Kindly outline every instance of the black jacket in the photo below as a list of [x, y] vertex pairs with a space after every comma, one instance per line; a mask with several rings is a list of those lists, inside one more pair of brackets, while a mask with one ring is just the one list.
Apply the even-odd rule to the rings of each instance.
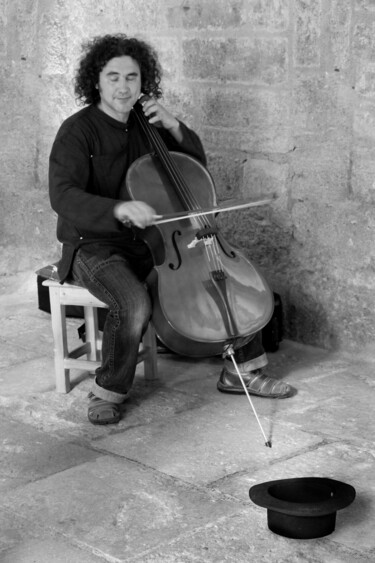
[[[113, 209], [118, 202], [130, 199], [124, 190], [124, 184], [127, 171], [132, 163], [138, 158], [154, 151], [132, 112], [126, 126], [103, 112], [91, 104], [64, 121], [58, 132], [50, 154], [49, 177], [49, 190], [51, 205], [58, 215], [57, 232], [57, 239], [63, 243], [62, 256], [59, 265], [59, 277], [62, 282], [68, 277], [75, 251], [83, 245], [94, 253], [105, 247], [121, 248], [124, 253], [138, 252], [145, 244], [134, 239], [132, 230], [123, 226], [113, 215]], [[180, 145], [166, 130], [160, 129], [160, 133], [169, 150], [186, 153], [198, 159], [204, 165], [206, 160], [203, 148], [198, 136], [181, 122], [183, 140]]]

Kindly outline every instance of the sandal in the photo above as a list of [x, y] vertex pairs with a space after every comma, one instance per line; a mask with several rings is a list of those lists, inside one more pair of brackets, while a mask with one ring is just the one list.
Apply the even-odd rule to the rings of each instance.
[[89, 421], [93, 424], [103, 425], [110, 424], [114, 424], [119, 422], [121, 417], [120, 405], [116, 403], [111, 402], [101, 399], [97, 397], [91, 392], [88, 396], [90, 400], [88, 410], [88, 417]]
[[[295, 389], [291, 386], [283, 382], [262, 373], [262, 369], [258, 369], [245, 374], [241, 374], [245, 383], [247, 389], [250, 394], [262, 397], [271, 398], [286, 398], [295, 394]], [[242, 384], [237, 374], [228, 372], [226, 368], [223, 368], [217, 385], [218, 391], [236, 394], [245, 394]]]

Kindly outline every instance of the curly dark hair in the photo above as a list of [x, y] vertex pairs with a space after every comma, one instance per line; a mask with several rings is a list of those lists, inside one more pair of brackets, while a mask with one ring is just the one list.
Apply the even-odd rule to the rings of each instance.
[[114, 35], [95, 36], [92, 40], [83, 43], [82, 49], [85, 54], [81, 59], [74, 80], [74, 89], [77, 101], [82, 105], [98, 103], [100, 99], [99, 91], [96, 87], [99, 80], [99, 74], [106, 64], [114, 57], [129, 56], [139, 64], [141, 75], [142, 92], [157, 99], [162, 96], [162, 91], [160, 85], [162, 73], [157, 54], [152, 47], [143, 41], [135, 38], [129, 38], [126, 34], [119, 33]]

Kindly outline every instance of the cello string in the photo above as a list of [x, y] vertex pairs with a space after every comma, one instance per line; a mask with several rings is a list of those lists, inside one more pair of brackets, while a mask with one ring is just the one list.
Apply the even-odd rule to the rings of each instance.
[[[187, 206], [188, 210], [192, 209], [198, 211], [201, 209], [198, 202], [195, 197], [191, 192], [175, 162], [174, 162], [159, 133], [153, 125], [149, 123], [140, 106], [139, 105], [135, 113], [146, 135], [149, 136], [156, 152], [159, 157], [175, 187], [182, 202]], [[213, 272], [209, 266], [213, 263], [213, 270], [218, 273], [221, 272], [225, 274], [224, 267], [220, 252], [218, 240], [215, 234], [212, 233], [207, 236], [203, 235], [203, 242], [206, 255], [205, 267], [207, 267], [207, 279], [213, 278]], [[195, 218], [203, 231], [207, 224], [213, 229], [212, 223], [201, 215]], [[209, 236], [210, 240], [206, 245], [206, 240]], [[259, 420], [255, 412], [259, 424]]]
[[153, 145], [158, 155], [162, 160], [165, 167], [175, 185], [182, 200], [188, 208], [199, 209], [199, 205], [193, 196], [185, 182], [180, 172], [176, 166], [155, 127], [150, 124], [142, 111], [136, 112], [136, 113], [136, 114], [146, 134], [150, 136]]
[[[155, 127], [150, 124], [147, 119], [142, 110], [136, 113], [140, 120], [146, 133], [148, 132], [151, 138], [151, 142], [156, 150], [157, 154], [163, 158], [163, 163], [171, 177], [178, 191], [184, 202], [192, 209], [198, 210], [201, 208], [187, 185], [180, 171], [177, 167], [164, 143]], [[206, 244], [204, 240], [207, 259], [211, 255], [215, 271], [223, 271], [223, 266], [218, 245], [216, 236], [210, 235], [212, 244]], [[198, 222], [203, 230], [205, 225], [204, 220], [199, 217]], [[211, 226], [210, 221], [205, 221]]]
[[[183, 177], [180, 171], [173, 160], [160, 135], [155, 126], [149, 123], [142, 110], [140, 110], [135, 112], [143, 128], [144, 132], [150, 136], [153, 145], [158, 155], [162, 160], [163, 164], [175, 185], [177, 192], [185, 206], [190, 210], [192, 209], [197, 211], [201, 210], [199, 204], [190, 190]], [[203, 221], [199, 217], [198, 221], [202, 229], [204, 226]]]
[[[149, 135], [156, 152], [166, 169], [182, 201], [189, 209], [198, 210], [200, 209], [199, 203], [191, 192], [180, 171], [174, 162], [160, 135], [155, 126], [149, 123], [141, 108], [140, 110], [135, 112], [142, 127], [145, 133]], [[216, 271], [223, 271], [221, 259], [216, 237], [212, 233], [210, 236], [213, 243], [213, 249], [211, 244], [206, 244], [203, 239], [207, 258], [211, 255], [213, 264]], [[205, 226], [204, 219], [199, 216], [197, 220], [202, 230]], [[211, 227], [212, 226], [209, 220], [205, 222]]]

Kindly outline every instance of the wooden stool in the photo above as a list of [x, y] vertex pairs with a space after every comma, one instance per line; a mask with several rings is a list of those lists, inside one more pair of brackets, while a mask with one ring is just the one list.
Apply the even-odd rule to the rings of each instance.
[[[42, 283], [49, 288], [52, 328], [54, 340], [54, 351], [56, 386], [57, 392], [66, 393], [70, 392], [70, 369], [81, 369], [92, 372], [101, 365], [101, 341], [98, 326], [97, 308], [107, 308], [107, 305], [95, 297], [86, 289], [80, 286], [67, 283], [61, 284], [57, 281], [48, 279]], [[86, 342], [70, 351], [68, 349], [65, 309], [67, 305], [83, 306], [86, 334]], [[144, 362], [144, 376], [147, 381], [157, 379], [157, 354], [156, 335], [151, 322], [142, 339], [142, 347], [138, 356], [138, 362]], [[82, 355], [87, 355], [87, 359], [80, 359]]]

